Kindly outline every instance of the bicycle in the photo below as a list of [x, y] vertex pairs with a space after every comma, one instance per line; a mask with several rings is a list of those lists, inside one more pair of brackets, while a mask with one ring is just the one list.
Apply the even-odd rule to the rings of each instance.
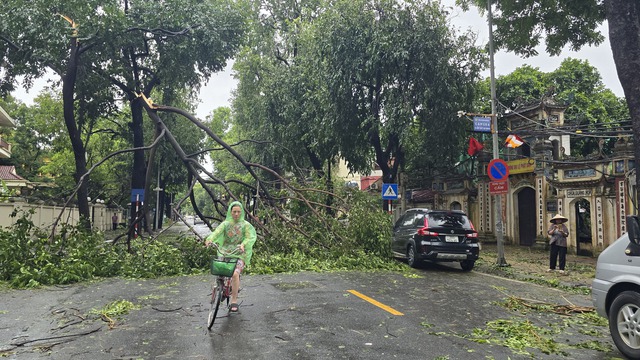
[[[229, 298], [230, 300], [232, 290], [231, 285], [232, 277], [237, 264], [237, 258], [229, 258], [220, 255], [216, 258], [212, 259], [211, 266], [211, 274], [217, 276], [212, 285], [210, 309], [207, 322], [208, 326], [207, 329], [210, 330], [215, 321], [220, 305], [220, 304], [226, 300], [226, 305], [229, 306]], [[226, 256], [236, 254], [240, 249], [238, 248], [233, 251], [226, 254]], [[214, 244], [213, 244], [218, 250], [220, 253], [220, 249]]]

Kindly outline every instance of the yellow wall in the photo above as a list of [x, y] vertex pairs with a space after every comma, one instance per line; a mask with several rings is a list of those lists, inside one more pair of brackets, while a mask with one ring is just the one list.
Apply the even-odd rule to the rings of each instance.
[[[0, 227], [9, 227], [13, 225], [17, 219], [9, 215], [16, 209], [27, 211], [32, 208], [35, 212], [31, 215], [31, 219], [36, 226], [40, 228], [47, 228], [51, 226], [63, 210], [62, 206], [56, 206], [32, 204], [21, 202], [10, 202], [6, 203], [0, 203]], [[108, 208], [104, 205], [100, 204], [93, 204], [90, 209], [93, 216], [93, 229], [103, 231], [112, 229], [111, 217], [115, 211], [118, 213], [120, 222], [122, 218], [122, 213]], [[63, 214], [60, 218], [60, 224], [65, 223], [72, 225], [77, 225], [79, 218], [79, 213], [77, 207], [69, 207], [64, 210]]]

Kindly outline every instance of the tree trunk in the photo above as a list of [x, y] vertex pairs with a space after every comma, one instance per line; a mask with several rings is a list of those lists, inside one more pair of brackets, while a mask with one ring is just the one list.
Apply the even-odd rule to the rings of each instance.
[[305, 148], [310, 161], [313, 168], [316, 172], [318, 177], [320, 178], [325, 175], [324, 174], [323, 163], [321, 159], [317, 156], [317, 154], [308, 147]]
[[165, 205], [165, 193], [164, 188], [165, 184], [163, 180], [161, 178], [160, 184], [160, 188], [164, 190], [157, 192], [157, 196], [159, 197], [158, 205], [159, 205], [158, 209], [156, 209], [156, 217], [160, 216], [160, 220], [156, 219], [157, 229], [161, 229], [163, 228], [163, 224], [164, 216], [166, 212]]
[[[155, 215], [153, 219], [151, 219], [149, 211], [149, 207], [154, 207], [157, 202], [158, 192], [154, 193], [152, 189], [153, 185], [152, 183], [155, 158], [157, 153], [158, 146], [156, 144], [149, 152], [146, 168], [144, 190], [145, 188], [145, 194], [148, 194], [146, 198], [147, 198], [143, 206], [143, 212], [145, 219], [145, 230], [147, 233], [151, 233], [150, 229], [154, 229], [157, 223]], [[160, 133], [160, 131], [156, 125], [154, 135], [154, 139], [157, 139]], [[151, 203], [151, 194], [154, 194], [155, 203]], [[152, 220], [154, 224], [151, 226], [149, 225]], [[158, 209], [156, 209], [155, 214], [157, 214]], [[158, 168], [160, 163], [158, 162]]]
[[622, 86], [628, 106], [633, 126], [634, 152], [636, 175], [636, 196], [635, 201], [636, 207], [635, 212], [636, 214], [640, 198], [638, 189], [640, 189], [640, 72], [640, 21], [640, 2], [625, 0], [606, 0], [605, 4], [609, 29], [609, 38], [618, 76]]
[[[83, 176], [87, 173], [85, 150], [81, 137], [80, 131], [77, 126], [75, 119], [75, 86], [77, 77], [78, 61], [78, 44], [75, 38], [72, 38], [70, 45], [69, 59], [66, 67], [66, 71], [62, 78], [63, 111], [65, 124], [67, 129], [74, 154], [75, 164], [75, 171], [74, 178], [77, 184]], [[90, 211], [88, 199], [88, 184], [89, 176], [87, 175], [83, 180], [77, 192], [77, 199], [80, 218], [80, 223], [88, 229], [90, 228]]]
[[[143, 126], [143, 109], [140, 98], [130, 101], [130, 105], [132, 116], [131, 130], [133, 134], [133, 146], [137, 148], [140, 147], [144, 147]], [[131, 189], [144, 189], [145, 185], [146, 166], [144, 152], [143, 150], [136, 150], [134, 153], [134, 158], [132, 172]], [[133, 223], [141, 210], [140, 206], [136, 212], [136, 205], [132, 200], [131, 209], [131, 223]], [[144, 194], [143, 201], [148, 201], [148, 194]], [[133, 237], [133, 228], [132, 231], [129, 235], [129, 238]], [[142, 223], [140, 223], [137, 228], [141, 230]]]
[[[171, 209], [172, 201], [172, 194], [165, 191], [164, 190], [161, 194], [161, 204], [165, 204], [160, 206], [164, 208], [165, 217], [169, 219], [173, 219], [174, 214], [172, 212], [172, 207]], [[163, 189], [165, 187], [164, 182], [162, 185]]]
[[334, 215], [335, 213], [333, 209], [334, 199], [334, 189], [332, 175], [332, 166], [331, 168], [332, 161], [328, 161], [326, 176], [325, 181], [328, 193], [326, 198], [327, 214]]

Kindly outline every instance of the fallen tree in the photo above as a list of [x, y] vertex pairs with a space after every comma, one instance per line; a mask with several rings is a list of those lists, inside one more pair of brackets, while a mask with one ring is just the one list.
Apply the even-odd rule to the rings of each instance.
[[[265, 248], [276, 253], [298, 252], [306, 256], [318, 257], [317, 251], [330, 252], [335, 251], [336, 256], [347, 255], [357, 257], [364, 251], [388, 258], [390, 254], [388, 241], [390, 228], [390, 216], [376, 207], [378, 202], [372, 201], [373, 207], [352, 211], [356, 204], [361, 204], [367, 195], [353, 189], [334, 189], [333, 185], [325, 186], [328, 182], [323, 180], [311, 185], [308, 179], [284, 176], [264, 165], [249, 161], [194, 116], [179, 108], [155, 104], [140, 93], [144, 108], [158, 130], [156, 137], [149, 146], [119, 151], [111, 154], [88, 170], [86, 175], [111, 157], [138, 150], [152, 152], [163, 140], [169, 144], [189, 174], [189, 190], [186, 196], [173, 204], [172, 213], [188, 225], [180, 210], [188, 198], [197, 216], [212, 230], [216, 221], [222, 221], [229, 201], [240, 201], [247, 205], [253, 202], [253, 206], [246, 206], [248, 220], [254, 224]], [[252, 183], [238, 179], [221, 179], [185, 152], [161, 117], [163, 113], [177, 114], [185, 118], [215, 141], [220, 147], [209, 151], [222, 150], [228, 152], [246, 171], [250, 176]], [[197, 183], [202, 187], [217, 210], [215, 214], [205, 214], [201, 212], [193, 196], [193, 188]], [[146, 216], [141, 212], [134, 217], [127, 231], [113, 240], [115, 245], [127, 234], [127, 249], [131, 251], [132, 234]], [[161, 233], [149, 233], [151, 242]], [[55, 236], [57, 220], [51, 232], [51, 239]], [[203, 241], [201, 234], [193, 231], [199, 241]], [[241, 190], [233, 191], [229, 184], [233, 184]], [[81, 178], [76, 188], [81, 186], [85, 178]], [[75, 192], [66, 203], [65, 207], [69, 204]], [[141, 239], [146, 236], [140, 232]], [[64, 207], [58, 219], [63, 215]]]

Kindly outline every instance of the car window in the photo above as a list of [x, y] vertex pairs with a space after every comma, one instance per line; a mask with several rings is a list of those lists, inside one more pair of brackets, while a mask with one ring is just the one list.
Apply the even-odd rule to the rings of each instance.
[[403, 221], [406, 216], [406, 214], [404, 215], [399, 218], [398, 219], [395, 223], [394, 225], [394, 229], [400, 227], [402, 225]]
[[423, 213], [417, 213], [414, 219], [413, 223], [414, 227], [423, 227], [424, 225], [425, 214]]
[[465, 214], [444, 212], [442, 213], [430, 213], [428, 219], [429, 223], [429, 227], [436, 227], [457, 228], [470, 229], [472, 228], [467, 216]]
[[403, 227], [407, 226], [413, 226], [413, 219], [414, 221], [415, 212], [409, 212], [405, 214], [402, 225]]

